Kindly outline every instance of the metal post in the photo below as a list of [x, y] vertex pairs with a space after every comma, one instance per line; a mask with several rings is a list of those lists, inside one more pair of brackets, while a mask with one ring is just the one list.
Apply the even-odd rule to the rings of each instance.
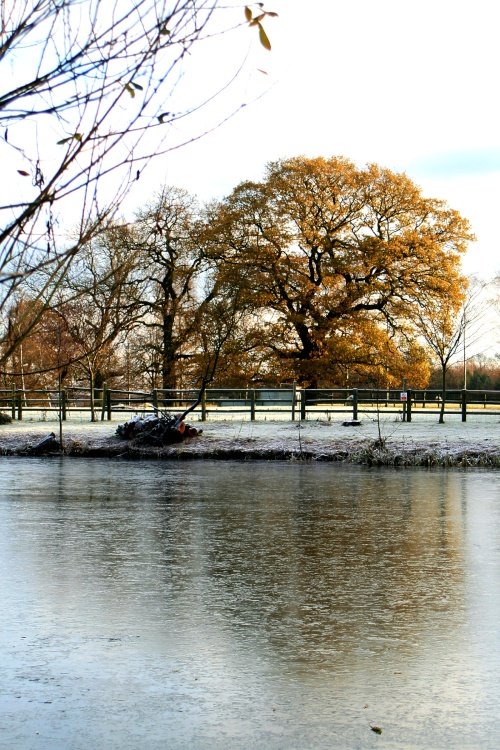
[[353, 389], [352, 393], [353, 399], [353, 410], [352, 419], [357, 421], [358, 417], [358, 389]]
[[251, 421], [255, 421], [256, 398], [256, 393], [255, 389], [251, 389], [250, 394], [250, 417]]
[[467, 392], [465, 388], [463, 388], [461, 394], [461, 418], [462, 422], [466, 422], [467, 414]]
[[155, 415], [158, 416], [158, 390], [154, 388], [152, 395], [153, 410]]
[[297, 390], [296, 381], [293, 381], [292, 390], [292, 398], [291, 417], [292, 421], [295, 421], [296, 413], [296, 392]]
[[62, 416], [62, 420], [66, 422], [67, 416], [67, 391], [65, 390], [61, 392], [61, 398]]
[[207, 417], [206, 400], [206, 391], [204, 391], [202, 395], [201, 404], [201, 419], [204, 423], [205, 422]]
[[410, 423], [412, 418], [412, 393], [411, 389], [408, 389], [407, 394], [406, 412], [407, 416], [407, 422]]

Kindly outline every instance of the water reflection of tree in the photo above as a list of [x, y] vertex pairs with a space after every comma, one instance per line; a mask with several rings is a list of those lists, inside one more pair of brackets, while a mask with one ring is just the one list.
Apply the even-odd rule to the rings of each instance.
[[119, 471], [109, 471], [109, 463], [84, 482], [66, 469], [58, 490], [61, 500], [53, 527], [36, 536], [36, 555], [54, 555], [57, 563], [56, 577], [43, 583], [43, 566], [37, 574], [42, 587], [57, 594], [61, 608], [74, 598], [95, 597], [95, 607], [106, 606], [107, 616], [160, 616], [171, 624], [189, 613], [193, 620], [232, 629], [234, 637], [295, 668], [347, 669], [347, 665], [369, 654], [414, 653], [417, 644], [438, 633], [441, 639], [461, 621], [464, 592], [464, 507], [459, 474], [367, 470], [326, 465], [261, 464], [258, 468], [235, 464], [203, 464], [203, 471], [152, 464], [135, 471], [127, 465]]
[[314, 661], [325, 666], [362, 647], [379, 654], [389, 649], [412, 651], [417, 637], [452, 627], [460, 616], [463, 593], [462, 518], [454, 480], [450, 475], [401, 474], [390, 472], [361, 472], [338, 485], [326, 469], [298, 486], [297, 470], [286, 480], [280, 475], [270, 489], [268, 470], [262, 478], [252, 477], [251, 502], [228, 508], [226, 514], [219, 517], [215, 539], [224, 539], [224, 555], [215, 544], [210, 550], [211, 574], [216, 579], [219, 607], [234, 627], [248, 627], [280, 656], [291, 661]]

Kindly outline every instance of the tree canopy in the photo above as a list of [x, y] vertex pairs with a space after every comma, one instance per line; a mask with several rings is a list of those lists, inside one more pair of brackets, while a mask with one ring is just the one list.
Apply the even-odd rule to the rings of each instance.
[[[212, 376], [221, 385], [275, 384], [294, 380], [305, 387], [368, 385], [393, 388], [406, 378], [417, 388], [428, 384], [432, 350], [422, 321], [437, 323], [443, 310], [451, 325], [465, 298], [467, 283], [460, 269], [460, 257], [472, 236], [467, 221], [442, 201], [426, 197], [408, 177], [373, 164], [360, 168], [344, 157], [316, 158], [296, 157], [269, 164], [262, 182], [242, 182], [225, 198], [202, 207], [187, 191], [167, 186], [137, 212], [133, 222], [108, 225], [100, 238], [87, 242], [62, 283], [46, 289], [46, 297], [26, 294], [10, 315], [10, 336], [4, 342], [4, 357], [12, 356], [23, 316], [36, 333], [40, 304], [53, 306], [48, 331], [58, 319], [64, 324], [68, 364], [79, 350], [93, 379], [113, 343], [126, 350], [128, 383], [132, 369], [156, 388], [192, 387]], [[26, 356], [39, 350], [31, 344], [23, 350], [25, 374]], [[56, 358], [61, 368], [61, 350]]]
[[292, 363], [292, 372], [299, 381], [318, 384], [318, 373], [334, 375], [336, 364], [357, 363], [374, 356], [358, 345], [349, 330], [354, 325], [358, 332], [372, 330], [368, 338], [378, 335], [378, 357], [382, 365], [385, 351], [395, 337], [401, 341], [416, 335], [417, 311], [438, 300], [445, 300], [451, 309], [461, 304], [465, 281], [460, 273], [459, 260], [472, 236], [467, 221], [441, 201], [423, 197], [419, 188], [406, 176], [375, 165], [359, 168], [345, 158], [295, 158], [269, 163], [264, 181], [242, 183], [212, 210], [213, 253], [227, 264], [235, 266], [247, 281], [254, 305], [260, 309], [263, 328], [262, 344], [277, 361]]

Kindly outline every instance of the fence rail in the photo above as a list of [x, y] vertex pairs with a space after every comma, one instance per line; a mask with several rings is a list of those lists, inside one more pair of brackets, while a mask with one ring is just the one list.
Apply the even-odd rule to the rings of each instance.
[[[410, 422], [413, 414], [435, 414], [440, 411], [441, 397], [439, 390], [409, 389], [405, 391], [390, 389], [353, 389], [337, 388], [303, 389], [292, 388], [271, 388], [208, 389], [193, 414], [203, 421], [212, 418], [242, 416], [251, 420], [273, 418], [299, 420], [347, 414], [356, 421], [361, 413], [377, 411], [400, 414], [402, 420]], [[37, 413], [41, 419], [52, 412], [65, 421], [71, 413], [88, 414], [91, 420], [111, 420], [114, 416], [168, 412], [180, 412], [189, 407], [197, 398], [197, 390], [155, 390], [151, 392], [118, 390], [105, 387], [94, 391], [93, 410], [90, 389], [72, 387], [61, 391], [47, 390], [0, 390], [0, 411], [9, 411], [13, 419], [22, 420], [24, 415]], [[451, 390], [446, 393], [445, 414], [459, 414], [463, 421], [477, 414], [500, 415], [500, 391]]]

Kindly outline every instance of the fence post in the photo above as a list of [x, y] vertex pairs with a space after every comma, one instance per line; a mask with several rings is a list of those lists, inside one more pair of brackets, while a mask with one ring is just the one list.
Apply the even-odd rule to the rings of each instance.
[[461, 392], [461, 418], [462, 422], [466, 422], [467, 414], [467, 392], [464, 388]]
[[407, 419], [405, 420], [409, 423], [410, 423], [412, 418], [412, 393], [411, 389], [408, 389], [407, 392], [406, 413]]
[[353, 389], [352, 393], [353, 399], [353, 410], [352, 419], [357, 421], [358, 417], [358, 389]]
[[106, 387], [105, 396], [105, 405], [107, 417], [107, 421], [111, 421], [112, 417], [112, 407], [111, 390]]
[[155, 416], [158, 416], [158, 390], [154, 389], [152, 393], [152, 397], [153, 409]]
[[17, 418], [20, 422], [22, 420], [23, 410], [22, 402], [23, 402], [23, 394], [22, 390], [18, 389], [16, 392], [17, 410]]
[[66, 422], [67, 416], [67, 391], [65, 390], [60, 392], [61, 398], [61, 410], [62, 420]]
[[106, 396], [107, 384], [103, 383], [102, 387], [101, 396], [101, 421], [104, 421], [106, 405]]
[[201, 419], [204, 423], [206, 420], [207, 415], [206, 402], [206, 391], [203, 391], [201, 402]]
[[293, 381], [292, 390], [292, 399], [291, 416], [291, 420], [295, 422], [296, 412], [296, 381]]
[[[402, 421], [406, 423], [407, 409], [407, 399], [403, 400], [402, 401]], [[407, 393], [407, 383], [406, 378], [403, 378], [402, 384], [401, 393]], [[402, 395], [400, 399], [403, 399]]]
[[250, 396], [250, 419], [251, 421], [255, 421], [255, 416], [256, 398], [256, 394], [255, 389], [251, 389]]
[[307, 420], [306, 419], [306, 390], [301, 388], [300, 393], [301, 398], [300, 411], [300, 419], [303, 421]]
[[13, 420], [15, 419], [16, 413], [16, 391], [14, 383], [12, 387], [11, 409], [11, 415]]

